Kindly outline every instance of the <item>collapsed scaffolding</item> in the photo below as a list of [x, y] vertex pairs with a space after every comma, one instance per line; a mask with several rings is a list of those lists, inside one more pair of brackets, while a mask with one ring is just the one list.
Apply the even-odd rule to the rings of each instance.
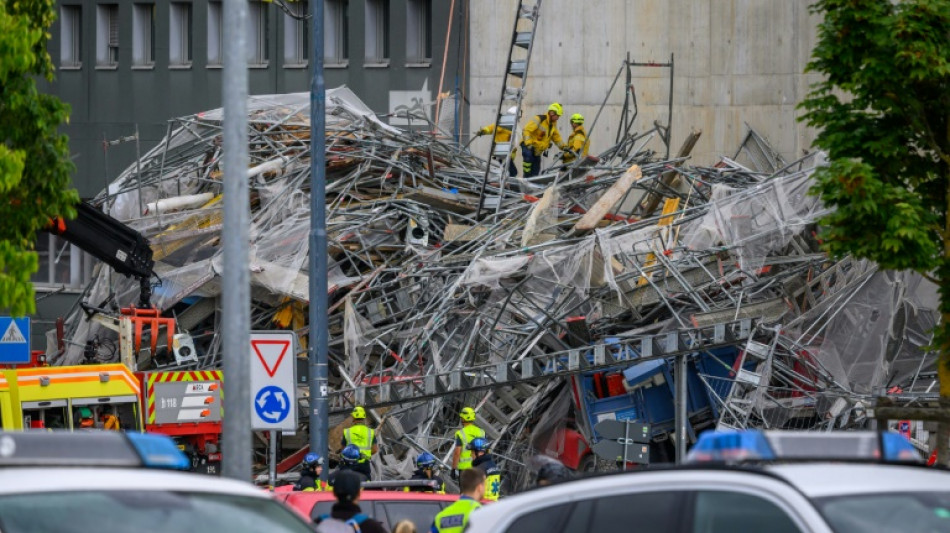
[[[373, 466], [382, 478], [408, 477], [415, 454], [426, 449], [446, 461], [451, 455], [460, 407], [472, 404], [515, 485], [526, 483], [526, 459], [540, 450], [552, 453], [550, 441], [568, 426], [589, 443], [597, 439], [592, 423], [604, 418], [651, 421], [659, 460], [674, 428], [671, 421], [639, 404], [639, 413], [602, 407], [617, 398], [643, 396], [673, 378], [671, 357], [684, 353], [701, 389], [690, 388], [689, 435], [708, 427], [759, 427], [827, 430], [863, 427], [875, 397], [888, 392], [935, 397], [934, 354], [926, 351], [937, 316], [934, 286], [916, 274], [879, 271], [872, 263], [849, 258], [831, 259], [820, 251], [815, 226], [825, 209], [818, 198], [808, 195], [813, 170], [824, 162], [818, 152], [788, 164], [751, 129], [735, 154], [708, 168], [685, 164], [699, 133], [691, 135], [675, 159], [661, 159], [647, 147], [651, 132], [628, 135], [594, 159], [503, 184], [501, 168], [438, 136], [384, 125], [348, 88], [327, 91], [327, 219], [329, 250], [331, 424], [339, 429], [352, 405], [366, 405], [381, 428], [383, 447]], [[251, 169], [227, 174], [221, 167], [221, 109], [172, 120], [165, 140], [117, 178], [95, 201], [150, 239], [161, 284], [153, 290], [152, 304], [193, 336], [198, 362], [177, 366], [173, 357], [139, 354], [138, 369], [206, 369], [220, 367], [222, 180], [240, 176], [250, 182], [252, 329], [293, 329], [306, 356], [307, 337], [309, 198], [309, 94], [254, 96], [249, 101]], [[115, 360], [109, 335], [77, 307], [68, 318], [62, 342], [50, 331], [47, 358], [57, 364]], [[138, 286], [100, 266], [82, 299], [100, 308], [125, 306], [137, 300]], [[612, 381], [607, 390], [585, 388], [599, 373]], [[928, 435], [918, 432], [918, 446], [928, 449]], [[489, 216], [476, 219], [480, 200]]]

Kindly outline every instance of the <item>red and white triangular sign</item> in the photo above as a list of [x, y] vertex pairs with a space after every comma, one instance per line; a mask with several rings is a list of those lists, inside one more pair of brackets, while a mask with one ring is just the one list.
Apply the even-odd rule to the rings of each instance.
[[251, 340], [252, 348], [260, 360], [269, 376], [273, 378], [282, 361], [290, 346], [290, 341], [286, 340]]

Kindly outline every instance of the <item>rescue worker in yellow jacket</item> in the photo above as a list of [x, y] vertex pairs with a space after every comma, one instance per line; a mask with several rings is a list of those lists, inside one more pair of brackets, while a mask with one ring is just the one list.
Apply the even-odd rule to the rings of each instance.
[[476, 438], [469, 444], [469, 448], [473, 453], [473, 468], [481, 469], [486, 475], [484, 499], [490, 501], [497, 501], [500, 496], [502, 472], [493, 459], [489, 452], [489, 442], [483, 438]]
[[472, 452], [469, 448], [469, 444], [476, 438], [485, 438], [485, 431], [474, 424], [476, 415], [474, 409], [470, 407], [464, 407], [459, 414], [462, 421], [462, 428], [455, 433], [455, 448], [452, 463], [452, 475], [454, 479], [458, 479], [460, 472], [472, 467], [473, 456]]
[[567, 147], [562, 156], [562, 161], [566, 164], [570, 164], [579, 156], [584, 159], [588, 154], [589, 144], [586, 132], [583, 127], [584, 121], [583, 115], [576, 113], [571, 116], [570, 121], [572, 127], [572, 131], [567, 142]]
[[[491, 124], [476, 131], [474, 136], [479, 137], [485, 135], [494, 134], [494, 140], [495, 144], [507, 143], [512, 142], [512, 129], [505, 126], [498, 126], [495, 124]], [[514, 162], [516, 149], [513, 145], [508, 162], [508, 168], [509, 176], [513, 177], [517, 175], [517, 169]], [[507, 115], [514, 115], [517, 111], [517, 107], [513, 106], [507, 110]]]
[[462, 533], [468, 523], [471, 512], [481, 507], [480, 501], [484, 495], [486, 478], [484, 472], [477, 468], [472, 468], [462, 472], [460, 479], [460, 497], [456, 502], [445, 508], [435, 516], [434, 521], [428, 533]]
[[365, 475], [367, 479], [372, 479], [371, 475], [370, 462], [372, 455], [378, 452], [378, 446], [375, 431], [366, 425], [366, 414], [365, 409], [361, 406], [356, 406], [352, 412], [353, 424], [351, 427], [345, 429], [343, 433], [342, 446], [345, 447], [351, 445], [356, 446], [360, 452], [360, 459], [357, 464], [352, 469]]
[[565, 150], [567, 145], [563, 141], [556, 125], [557, 121], [563, 114], [563, 107], [556, 102], [550, 105], [545, 115], [537, 115], [527, 122], [523, 130], [521, 146], [522, 150], [523, 168], [525, 178], [536, 176], [540, 173], [541, 156], [548, 150], [552, 143], [556, 144], [560, 149]]

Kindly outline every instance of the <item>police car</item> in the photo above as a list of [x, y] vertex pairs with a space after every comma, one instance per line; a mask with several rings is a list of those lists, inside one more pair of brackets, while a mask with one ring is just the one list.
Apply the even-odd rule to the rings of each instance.
[[723, 533], [766, 531], [773, 533], [813, 532], [817, 533], [950, 532], [950, 472], [910, 463], [920, 458], [900, 435], [869, 432], [822, 434], [792, 432], [729, 431], [705, 433], [690, 453], [689, 464], [677, 467], [655, 468], [578, 480], [518, 494], [473, 512], [466, 532], [531, 532], [560, 533], [588, 531], [609, 531]]
[[268, 494], [248, 483], [171, 470], [188, 468], [190, 462], [171, 440], [164, 436], [114, 432], [28, 432], [0, 433], [0, 533], [115, 533], [132, 531], [151, 533], [180, 532], [243, 532], [299, 533], [312, 532], [311, 526]]

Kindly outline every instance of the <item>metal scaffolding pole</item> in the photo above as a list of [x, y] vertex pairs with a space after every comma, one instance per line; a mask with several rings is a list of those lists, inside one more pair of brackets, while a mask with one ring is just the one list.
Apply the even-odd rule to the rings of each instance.
[[[310, 103], [311, 147], [311, 200], [310, 205], [311, 209], [309, 241], [310, 256], [309, 269], [309, 286], [310, 304], [309, 308], [310, 340], [308, 344], [309, 358], [309, 388], [310, 404], [309, 421], [310, 433], [309, 438], [310, 450], [326, 458], [328, 451], [328, 431], [329, 421], [327, 389], [328, 385], [328, 273], [326, 210], [326, 180], [325, 147], [326, 143], [325, 86], [323, 67], [324, 48], [323, 33], [324, 15], [323, 0], [311, 1], [312, 9], [313, 47]], [[328, 477], [326, 468], [320, 477], [325, 481]]]
[[230, 0], [224, 6], [224, 42], [229, 43], [224, 49], [223, 84], [223, 156], [224, 170], [223, 285], [229, 289], [223, 291], [224, 357], [224, 368], [228, 390], [224, 400], [226, 416], [223, 421], [222, 470], [224, 476], [245, 481], [251, 478], [250, 354], [250, 293], [248, 259], [248, 247], [250, 219], [247, 172], [248, 164], [248, 121], [247, 106], [248, 80], [246, 51], [247, 3], [242, 0]]

